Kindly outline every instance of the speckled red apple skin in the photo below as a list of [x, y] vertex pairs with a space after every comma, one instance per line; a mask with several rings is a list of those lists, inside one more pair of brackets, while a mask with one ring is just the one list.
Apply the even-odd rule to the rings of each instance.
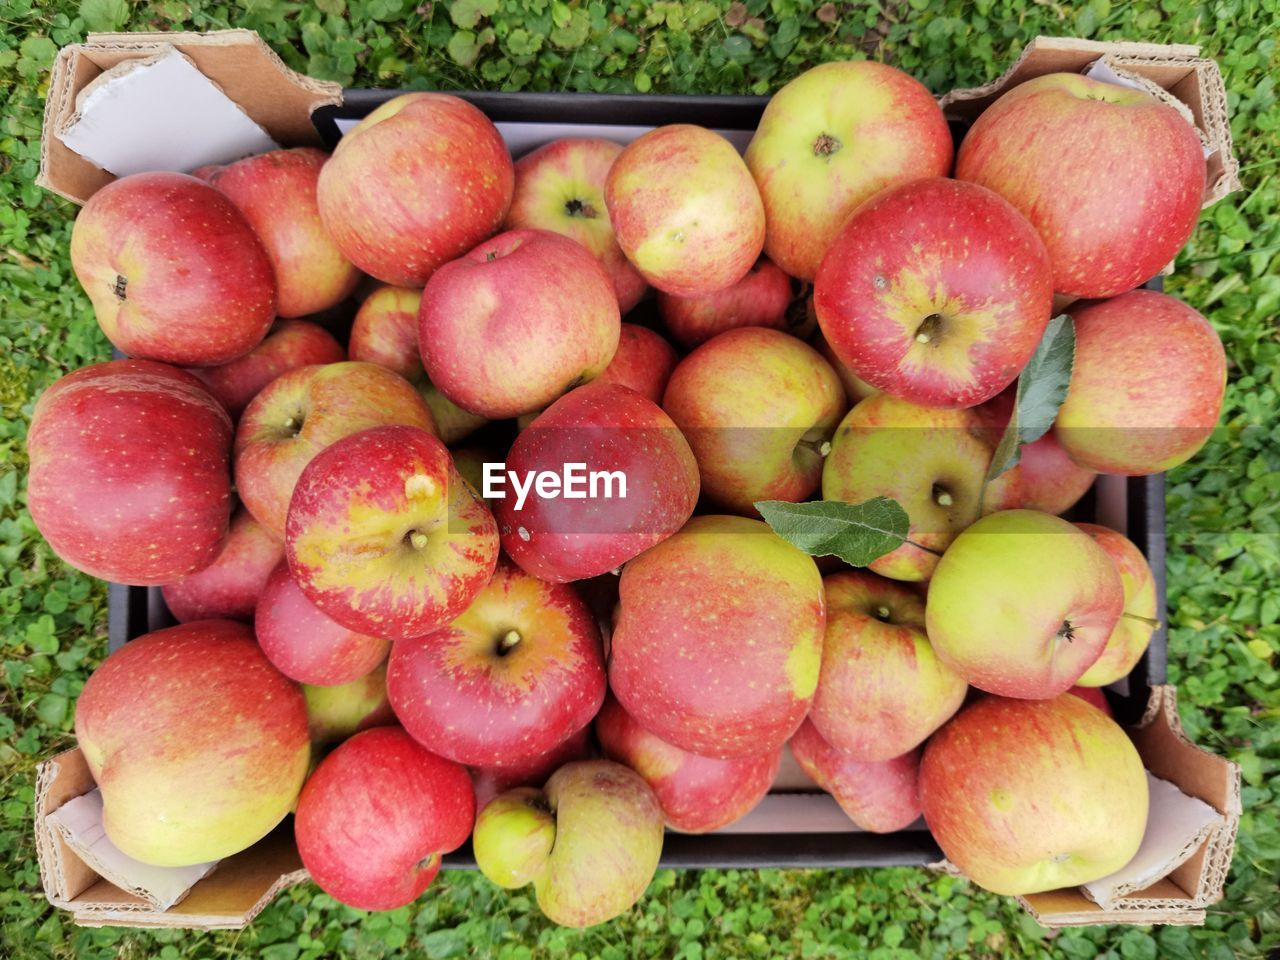
[[324, 891], [344, 904], [362, 909], [389, 910], [411, 903], [430, 885], [440, 867], [440, 856], [464, 844], [475, 820], [475, 798], [466, 768], [430, 753], [398, 727], [380, 727], [356, 734], [331, 752], [312, 773], [299, 799], [294, 825], [299, 854], [310, 875]]
[[631, 388], [655, 403], [660, 404], [669, 378], [679, 359], [675, 349], [661, 335], [646, 327], [623, 321], [617, 349], [611, 361], [593, 382], [602, 383], [613, 383]]
[[171, 172], [151, 172], [122, 177], [94, 193], [78, 215], [72, 233], [70, 254], [74, 272], [92, 301], [102, 330], [116, 347], [132, 357], [186, 365], [219, 365], [246, 354], [265, 337], [276, 315], [277, 300], [275, 276], [268, 254], [245, 216], [225, 195], [194, 177]]
[[223, 547], [229, 525], [231, 422], [225, 410], [193, 375], [152, 361], [117, 360], [84, 367], [54, 382], [37, 401], [27, 439], [30, 466], [28, 501], [34, 523], [56, 553], [69, 564], [93, 576], [120, 583], [150, 586], [173, 582], [213, 564]]
[[763, 256], [754, 264], [746, 275], [730, 287], [703, 297], [680, 297], [659, 291], [657, 295], [657, 305], [664, 324], [673, 338], [686, 348], [694, 348], [726, 330], [742, 327], [766, 327], [785, 331], [788, 326], [788, 308], [792, 299], [791, 279], [781, 269]]
[[212, 565], [188, 577], [162, 587], [165, 604], [179, 623], [203, 619], [228, 619], [252, 622], [257, 601], [272, 571], [284, 559], [284, 543], [255, 521], [242, 507], [232, 518], [226, 544]]

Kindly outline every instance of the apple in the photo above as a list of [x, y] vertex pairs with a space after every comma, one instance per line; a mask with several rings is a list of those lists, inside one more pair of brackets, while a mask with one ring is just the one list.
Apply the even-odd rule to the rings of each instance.
[[818, 487], [828, 442], [847, 405], [838, 376], [814, 349], [797, 339], [774, 329], [750, 327], [726, 331], [703, 344], [682, 360], [672, 372], [662, 406], [689, 441], [698, 462], [704, 495], [712, 502], [736, 513], [754, 514], [756, 500], [802, 501]]
[[667, 825], [673, 829], [688, 833], [703, 833], [719, 829], [745, 816], [768, 792], [777, 774], [781, 759], [781, 749], [773, 749], [759, 755], [736, 759], [717, 759], [699, 756], [669, 744], [646, 730], [615, 700], [610, 697], [595, 720], [595, 728], [605, 755], [632, 768], [646, 780], [661, 805]]
[[1166, 471], [1190, 459], [1206, 443], [1219, 419], [1226, 382], [1226, 361], [1222, 341], [1204, 316], [1175, 298], [1154, 291], [1136, 290], [1106, 301], [1071, 306], [1076, 336], [1075, 362], [1068, 391], [1056, 419], [1055, 436], [1072, 460], [1084, 468], [1107, 473], [1138, 475]]
[[547, 752], [529, 760], [484, 767], [473, 767], [471, 773], [476, 795], [477, 806], [480, 810], [500, 794], [517, 787], [542, 787], [553, 773], [566, 763], [593, 758], [591, 735], [593, 727], [587, 724]]
[[455, 468], [476, 494], [480, 500], [492, 509], [492, 503], [481, 495], [484, 485], [484, 464], [489, 463], [503, 463], [505, 454], [500, 448], [487, 445], [472, 445], [452, 448], [450, 452]]
[[646, 281], [624, 255], [617, 241], [605, 201], [605, 184], [609, 170], [624, 147], [611, 141], [593, 138], [565, 138], [548, 143], [528, 153], [515, 163], [515, 190], [505, 225], [507, 229], [541, 229], [561, 234], [580, 243], [598, 259], [612, 283], [620, 310], [624, 314], [633, 309], [648, 289]]
[[396, 640], [419, 637], [445, 626], [468, 607], [493, 575], [500, 547], [494, 518], [454, 468], [445, 447], [430, 433], [413, 427], [391, 426], [365, 430], [337, 441], [313, 459], [302, 472], [290, 504], [285, 538], [289, 567], [302, 593], [331, 618], [359, 633]]
[[311, 878], [328, 894], [348, 906], [369, 910], [391, 910], [411, 903], [427, 888], [439, 870], [442, 856], [465, 843], [475, 818], [475, 801], [467, 770], [430, 752], [397, 727], [379, 727], [355, 734], [322, 760], [308, 780], [298, 800], [294, 829], [299, 855]]
[[1107, 716], [1114, 719], [1114, 715], [1104, 691], [1101, 687], [1091, 687], [1078, 685], [1071, 688], [1068, 693], [1094, 706], [1100, 710]]
[[493, 883], [510, 890], [533, 882], [538, 906], [548, 918], [559, 925], [582, 928], [609, 921], [631, 908], [645, 891], [657, 868], [663, 843], [663, 815], [657, 799], [640, 775], [622, 765], [604, 760], [568, 763], [553, 774], [542, 791], [519, 787], [492, 800], [477, 817], [472, 845], [479, 869]]
[[252, 622], [259, 595], [272, 571], [284, 559], [284, 546], [282, 541], [255, 521], [247, 511], [241, 509], [232, 517], [226, 543], [213, 564], [196, 573], [161, 588], [165, 604], [179, 623], [207, 619], [226, 619]]
[[242, 159], [228, 165], [203, 169], [203, 179], [228, 197], [244, 215], [264, 246], [273, 266], [278, 289], [277, 315], [293, 319], [330, 308], [347, 298], [359, 283], [360, 273], [343, 255], [322, 224], [317, 202], [317, 183], [329, 154], [310, 146], [272, 151]]
[[957, 156], [956, 177], [993, 189], [1020, 210], [1039, 231], [1050, 253], [1056, 291], [1074, 297], [1108, 297], [1134, 288], [1159, 272], [1189, 240], [1199, 216], [1205, 186], [1206, 164], [1200, 139], [1190, 121], [1148, 92], [1068, 73], [1054, 73], [1025, 81], [1009, 89], [983, 111], [966, 134]]
[[[819, 330], [815, 336], [814, 346], [836, 372], [841, 381], [850, 402], [856, 404], [862, 400], [879, 393], [880, 391], [859, 377], [837, 357]], [[808, 302], [812, 306], [812, 296]]]
[[824, 579], [827, 619], [821, 671], [809, 718], [823, 739], [850, 758], [866, 762], [889, 761], [916, 748], [959, 709], [968, 690], [964, 679], [938, 659], [925, 632], [925, 603], [916, 590], [864, 571], [852, 570], [831, 574]]
[[824, 499], [857, 504], [877, 496], [891, 496], [906, 510], [910, 521], [908, 542], [869, 564], [871, 571], [898, 580], [927, 581], [937, 564], [939, 553], [979, 515], [982, 484], [993, 452], [983, 431], [984, 422], [973, 411], [924, 407], [883, 393], [860, 401], [845, 417], [832, 436], [830, 453], [822, 468], [822, 494]]
[[128, 356], [185, 365], [223, 364], [249, 352], [265, 337], [276, 314], [277, 294], [271, 260], [247, 219], [226, 196], [194, 177], [172, 172], [150, 172], [121, 177], [94, 193], [78, 214], [72, 232], [70, 254], [74, 272], [91, 300], [99, 325], [112, 344]]
[[660, 404], [669, 378], [679, 359], [675, 349], [659, 334], [645, 327], [625, 322], [621, 324], [618, 346], [612, 360], [596, 378], [596, 382], [617, 384], [631, 388], [656, 404]]
[[760, 255], [765, 235], [765, 213], [756, 185], [737, 151], [723, 136], [691, 124], [671, 124], [651, 130], [629, 144], [610, 167], [605, 187], [606, 206], [621, 248], [643, 277], [657, 289], [678, 296], [701, 297], [732, 286], [744, 277]]
[[825, 63], [807, 71], [784, 86], [770, 100], [744, 156], [763, 199], [768, 226], [764, 251], [789, 275], [812, 281], [824, 256], [848, 215], [862, 202], [885, 189], [919, 178], [948, 176], [954, 151], [949, 127], [931, 93], [920, 82], [898, 69], [871, 61]]
[[817, 783], [819, 787], [833, 796], [841, 808], [860, 829], [875, 833], [890, 833], [906, 828], [921, 815], [919, 784], [920, 750], [913, 750], [903, 755], [881, 761], [858, 760], [838, 750], [824, 739], [811, 720], [806, 720], [789, 742], [790, 750], [803, 771]]
[[274, 380], [257, 395], [242, 414], [234, 441], [236, 488], [245, 506], [264, 527], [283, 537], [290, 498], [300, 474], [313, 457], [340, 438], [379, 425], [403, 425], [429, 431], [435, 429], [431, 416], [417, 392], [401, 376], [374, 364], [351, 361], [293, 369]]
[[607, 684], [599, 626], [572, 586], [542, 582], [504, 561], [464, 611], [448, 625], [428, 635], [398, 640], [392, 649], [387, 671], [387, 688], [392, 707], [407, 733], [450, 760], [474, 766], [518, 765], [539, 759], [591, 722], [603, 701]]
[[814, 286], [815, 307], [822, 332], [836, 355], [858, 376], [883, 392], [929, 407], [971, 407], [995, 396], [1015, 379], [1035, 351], [1050, 317], [1053, 299], [1052, 274], [1044, 245], [1027, 219], [999, 196], [977, 185], [931, 177], [884, 191], [857, 208], [836, 236], [817, 273]]
[[1001, 895], [1021, 895], [1076, 886], [1113, 873], [1131, 861], [1144, 836], [1148, 812], [1148, 785], [1141, 757], [1121, 728], [1101, 711], [1070, 694], [1039, 701], [984, 697], [963, 710], [928, 742], [920, 765], [920, 792], [925, 821], [948, 860], [977, 885]]
[[[698, 465], [687, 441], [661, 407], [625, 386], [593, 383], [577, 388], [555, 402], [515, 439], [505, 461], [506, 470], [517, 479], [503, 485], [494, 506], [504, 549], [517, 564], [533, 575], [554, 582], [579, 580], [607, 573], [679, 530], [694, 512], [699, 494]], [[583, 465], [578, 477], [584, 498], [570, 498], [569, 479], [549, 490], [531, 489], [523, 503], [514, 487], [519, 479], [547, 472], [567, 473], [566, 464]], [[600, 474], [614, 475], [607, 482], [591, 479]]]
[[629, 562], [621, 573], [617, 619], [611, 639], [610, 685], [621, 705], [646, 729], [674, 746], [704, 756], [727, 759], [755, 756], [779, 747], [795, 732], [807, 712], [817, 684], [825, 620], [822, 581], [813, 559], [773, 533], [764, 522], [740, 517], [707, 515], [695, 517], [679, 532]]
[[347, 359], [345, 351], [332, 334], [316, 323], [305, 320], [285, 320], [276, 325], [263, 341], [244, 356], [219, 366], [190, 368], [190, 372], [204, 382], [210, 393], [224, 405], [233, 418], [238, 418], [254, 397], [266, 386], [282, 374], [302, 366], [336, 363]]
[[43, 392], [35, 406], [27, 436], [29, 466], [27, 502], [33, 522], [55, 553], [68, 564], [94, 577], [120, 583], [142, 585], [172, 583], [212, 565], [225, 545], [230, 511], [229, 457], [232, 431], [229, 415], [194, 376], [165, 364], [141, 360], [116, 360], [88, 366], [60, 378]]
[[461, 255], [495, 232], [504, 221], [514, 188], [514, 168], [506, 146], [496, 128], [480, 110], [455, 96], [439, 93], [415, 92], [394, 97], [375, 109], [343, 137], [319, 176], [317, 196], [321, 220], [343, 254], [363, 271], [390, 285], [421, 287], [439, 266]]
[[127, 856], [154, 866], [186, 866], [214, 861], [246, 849], [271, 831], [290, 811], [306, 776], [310, 752], [305, 705], [300, 690], [265, 660], [248, 625], [224, 620], [203, 620], [145, 634], [113, 652], [87, 680], [75, 706], [75, 730], [79, 746], [103, 798], [103, 826], [109, 839]]
[[568, 390], [599, 375], [614, 357], [620, 334], [620, 314], [611, 283], [596, 259], [583, 246], [561, 235], [541, 230], [516, 230], [500, 234], [438, 270], [424, 289], [419, 316], [419, 341], [425, 373], [446, 397], [465, 409], [491, 419], [511, 417], [543, 407]]
[[658, 309], [668, 331], [675, 340], [687, 348], [695, 347], [724, 331], [744, 327], [767, 327], [787, 331], [791, 320], [789, 309], [792, 299], [792, 281], [783, 271], [762, 256], [738, 282], [722, 290], [700, 297], [680, 297], [661, 292], [657, 296]]
[[448, 445], [458, 442], [486, 424], [487, 420], [457, 406], [432, 385], [423, 368], [418, 339], [418, 317], [422, 291], [411, 288], [380, 286], [364, 300], [354, 318], [348, 345], [349, 359], [374, 363], [394, 371], [417, 387], [432, 416], [437, 435]]
[[1141, 658], [1148, 646], [1158, 622], [1159, 613], [1155, 579], [1146, 559], [1139, 548], [1121, 533], [1093, 523], [1076, 523], [1077, 527], [1091, 537], [1110, 557], [1121, 579], [1124, 597], [1124, 613], [1110, 636], [1101, 655], [1076, 682], [1086, 688], [1104, 686], [1127, 676]]
[[365, 729], [396, 724], [396, 719], [386, 694], [386, 664], [380, 664], [367, 674], [347, 683], [334, 686], [301, 685], [306, 705], [310, 738], [314, 749], [340, 742]]
[[981, 690], [1009, 697], [1048, 699], [1068, 690], [1100, 656], [1122, 613], [1124, 600], [1121, 578], [1106, 551], [1076, 526], [1051, 515], [1025, 509], [989, 514], [958, 535], [936, 566], [928, 591], [925, 629], [939, 658]]

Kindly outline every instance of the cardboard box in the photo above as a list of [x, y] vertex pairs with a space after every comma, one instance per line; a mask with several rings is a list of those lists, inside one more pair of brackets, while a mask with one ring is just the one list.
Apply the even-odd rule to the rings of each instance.
[[[176, 49], [209, 77], [277, 142], [286, 145], [335, 142], [344, 129], [395, 92], [339, 89], [292, 73], [251, 31], [224, 31], [212, 34], [102, 34], [60, 52], [51, 80], [39, 183], [80, 203], [113, 177], [68, 149], [56, 136], [76, 115], [77, 98], [94, 79], [111, 69]], [[1164, 684], [1165, 635], [1160, 630], [1134, 673], [1108, 692], [1119, 721], [1126, 723], [1149, 771], [1209, 805], [1218, 816], [1184, 850], [1171, 874], [1117, 898], [1105, 909], [1080, 890], [1063, 890], [1022, 898], [1039, 922], [1052, 926], [1098, 923], [1202, 923], [1205, 906], [1220, 899], [1240, 813], [1238, 767], [1189, 743], [1177, 721], [1175, 691]], [[35, 825], [42, 878], [48, 899], [85, 925], [163, 926], [205, 929], [244, 927], [280, 890], [305, 879], [287, 822], [267, 839], [220, 864], [169, 910], [157, 911], [142, 897], [112, 885], [76, 856], [46, 818], [63, 804], [94, 789], [82, 756], [74, 749], [41, 764], [37, 786]], [[949, 869], [923, 824], [885, 836], [861, 833], [791, 764], [757, 811], [721, 832], [702, 836], [669, 834], [662, 865], [670, 867], [836, 867], [914, 864]], [[1101, 61], [1118, 77], [1143, 84], [1174, 104], [1198, 128], [1209, 158], [1206, 206], [1239, 187], [1225, 114], [1225, 92], [1215, 63], [1196, 57], [1198, 49], [1038, 38], [1003, 77], [982, 88], [952, 91], [939, 100], [959, 130], [1003, 88], [1054, 70], [1083, 70]], [[553, 94], [462, 93], [488, 113], [517, 151], [558, 136], [588, 132], [625, 140], [654, 125], [678, 120], [712, 126], [744, 144], [767, 99], [754, 97], [618, 97]], [[1142, 546], [1156, 573], [1161, 604], [1164, 596], [1163, 479], [1104, 477], [1077, 515], [1125, 531]], [[158, 590], [110, 585], [111, 647], [170, 622]], [[474, 866], [465, 849], [445, 859], [447, 868]]]

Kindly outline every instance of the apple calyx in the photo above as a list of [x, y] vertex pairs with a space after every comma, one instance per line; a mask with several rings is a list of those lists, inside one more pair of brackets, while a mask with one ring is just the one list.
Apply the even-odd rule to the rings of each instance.
[[126, 291], [128, 280], [124, 275], [117, 274], [112, 289], [113, 293], [116, 298], [122, 302], [126, 300]]
[[598, 212], [594, 206], [577, 198], [573, 198], [565, 202], [565, 209], [569, 216], [582, 217], [588, 219], [594, 219], [598, 217]]
[[932, 313], [924, 318], [917, 329], [915, 335], [916, 342], [923, 344], [928, 344], [940, 338], [945, 326], [945, 319], [940, 313]]
[[415, 865], [415, 869], [420, 870], [426, 870], [436, 865], [441, 858], [440, 852], [433, 852], [419, 860]]
[[1056, 636], [1064, 639], [1069, 642], [1073, 642], [1075, 637], [1074, 628], [1069, 620], [1064, 620], [1062, 625], [1057, 632]]
[[822, 133], [815, 140], [812, 148], [815, 156], [826, 158], [831, 156], [842, 148], [842, 143], [839, 139], [828, 133]]

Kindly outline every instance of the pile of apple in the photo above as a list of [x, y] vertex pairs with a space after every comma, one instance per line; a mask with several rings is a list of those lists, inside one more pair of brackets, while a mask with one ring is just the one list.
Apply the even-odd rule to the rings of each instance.
[[[123, 584], [160, 585], [179, 626], [136, 639], [108, 658], [85, 686], [75, 717], [80, 746], [102, 792], [106, 833], [123, 852], [150, 865], [214, 861], [250, 847], [292, 811], [300, 857], [320, 886], [347, 905], [387, 910], [415, 899], [468, 836], [483, 873], [507, 888], [534, 883], [539, 905], [555, 922], [583, 926], [613, 918], [640, 898], [659, 861], [664, 829], [709, 832], [744, 816], [772, 786], [785, 747], [863, 830], [894, 831], [923, 816], [947, 856], [978, 884], [1008, 894], [1076, 885], [1119, 869], [1136, 851], [1148, 816], [1145, 772], [1131, 741], [1102, 708], [1066, 692], [1123, 678], [1143, 653], [1158, 617], [1154, 580], [1140, 551], [1119, 533], [1060, 519], [1101, 473], [1152, 474], [1188, 459], [1217, 421], [1226, 376], [1222, 344], [1198, 312], [1161, 293], [1135, 289], [1172, 259], [1195, 227], [1206, 174], [1200, 139], [1179, 112], [1145, 92], [1060, 73], [1017, 85], [984, 112], [958, 148], [927, 89], [895, 68], [863, 62], [821, 65], [790, 83], [770, 101], [744, 159], [721, 135], [687, 124], [659, 127], [626, 146], [583, 138], [551, 142], [516, 161], [482, 112], [454, 96], [419, 92], [390, 99], [346, 135], [334, 153], [285, 149], [211, 169], [125, 176], [95, 193], [74, 224], [71, 259], [107, 336], [127, 357], [70, 373], [41, 396], [30, 428], [30, 512], [52, 548], [73, 567]], [[907, 512], [909, 536], [861, 570], [811, 556], [760, 519], [757, 503], [805, 504], [819, 527], [828, 508], [891, 497]], [[1057, 298], [1071, 316], [1075, 352], [1053, 431], [1021, 446], [1016, 467], [989, 477], [997, 447], [1012, 437]], [[591, 470], [591, 490], [573, 495], [573, 464]], [[347, 333], [342, 304], [361, 301]]]

